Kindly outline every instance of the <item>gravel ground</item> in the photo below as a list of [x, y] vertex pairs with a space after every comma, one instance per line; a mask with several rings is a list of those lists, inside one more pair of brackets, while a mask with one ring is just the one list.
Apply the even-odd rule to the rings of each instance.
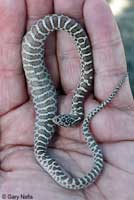
[[134, 0], [107, 0], [109, 3], [114, 15], [115, 15], [118, 25], [120, 30], [124, 45], [126, 56], [128, 69], [130, 82], [131, 87], [133, 95], [134, 97]]

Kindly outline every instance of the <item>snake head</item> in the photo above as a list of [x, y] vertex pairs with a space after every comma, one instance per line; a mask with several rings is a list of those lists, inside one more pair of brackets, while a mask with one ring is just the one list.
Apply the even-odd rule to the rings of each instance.
[[53, 118], [53, 121], [56, 125], [66, 127], [70, 127], [78, 124], [81, 120], [82, 119], [78, 116], [77, 116], [70, 114], [64, 114], [62, 115], [58, 115]]

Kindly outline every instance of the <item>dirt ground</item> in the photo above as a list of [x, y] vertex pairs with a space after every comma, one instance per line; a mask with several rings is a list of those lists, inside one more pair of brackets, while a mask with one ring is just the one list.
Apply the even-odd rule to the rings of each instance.
[[120, 30], [124, 45], [126, 56], [128, 69], [130, 82], [132, 91], [134, 97], [134, 0], [107, 0], [109, 3], [114, 15], [115, 15], [118, 25]]

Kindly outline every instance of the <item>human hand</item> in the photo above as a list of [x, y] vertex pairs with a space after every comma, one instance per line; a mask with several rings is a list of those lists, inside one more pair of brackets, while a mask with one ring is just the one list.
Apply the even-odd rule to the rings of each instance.
[[[105, 167], [101, 176], [92, 186], [82, 191], [72, 191], [66, 190], [57, 185], [51, 178], [36, 162], [33, 153], [33, 131], [35, 115], [33, 105], [27, 90], [21, 60], [21, 43], [25, 28], [29, 29], [32, 24], [38, 19], [50, 13], [62, 13], [74, 18], [85, 26], [90, 37], [93, 48], [94, 64], [95, 69], [94, 92], [94, 96], [88, 98], [85, 103], [85, 112], [86, 114], [100, 102], [110, 95], [113, 89], [126, 71], [126, 64], [122, 44], [116, 23], [106, 2], [102, 0], [72, 0], [68, 1], [60, 0], [56, 0], [53, 2], [49, 0], [32, 0], [21, 1], [13, 0], [0, 1], [0, 12], [1, 18], [0, 25], [1, 29], [0, 36], [1, 43], [0, 48], [0, 89], [1, 93], [0, 97], [1, 131], [1, 163], [0, 194], [13, 194], [17, 195], [24, 194], [30, 194], [35, 199], [41, 200], [45, 198], [48, 199], [91, 199], [95, 200], [108, 199], [108, 200], [115, 199], [132, 199], [134, 194], [132, 186], [134, 182], [133, 169], [134, 145], [134, 138], [133, 134], [134, 130], [133, 122], [134, 110], [134, 103], [128, 82], [127, 80], [111, 104], [96, 115], [91, 122], [91, 130], [96, 139], [100, 144], [104, 153]], [[79, 80], [79, 56], [68, 34], [63, 32], [58, 32], [56, 41], [54, 33], [49, 37], [46, 46], [46, 62], [58, 90], [60, 87], [60, 80], [64, 93], [60, 98], [60, 112], [69, 113], [71, 106], [71, 98], [74, 91]], [[63, 164], [67, 170], [80, 175], [84, 172], [87, 172], [92, 164], [89, 151], [82, 135], [81, 126], [69, 129], [61, 128], [50, 147], [53, 156], [57, 155], [59, 163]]]

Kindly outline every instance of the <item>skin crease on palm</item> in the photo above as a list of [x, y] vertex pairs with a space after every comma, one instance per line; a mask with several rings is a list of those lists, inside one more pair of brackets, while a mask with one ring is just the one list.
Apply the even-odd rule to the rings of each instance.
[[[105, 108], [92, 119], [91, 128], [93, 134], [100, 145], [104, 154], [105, 166], [102, 175], [92, 186], [80, 191], [72, 191], [66, 190], [55, 183], [45, 171], [39, 166], [35, 160], [33, 152], [33, 131], [35, 115], [32, 102], [30, 96], [30, 92], [27, 88], [22, 66], [21, 57], [21, 44], [22, 38], [25, 33], [36, 20], [50, 13], [63, 13], [74, 18], [85, 26], [90, 37], [93, 49], [95, 74], [94, 87], [94, 94], [87, 98], [84, 105], [86, 114], [100, 102], [110, 95], [113, 89], [122, 76], [127, 70], [123, 47], [119, 32], [114, 18], [105, 0], [37, 0], [20, 0], [0, 0], [0, 104], [0, 131], [1, 137], [0, 146], [1, 150], [0, 155], [1, 164], [0, 187], [0, 200], [2, 194], [13, 194], [17, 195], [24, 194], [28, 194], [32, 195], [34, 199], [42, 200], [47, 199], [51, 200], [55, 199], [64, 200], [68, 199], [79, 200], [114, 200], [133, 200], [134, 196], [134, 192], [133, 188], [134, 182], [134, 101], [131, 92], [128, 79], [110, 105]], [[80, 71], [79, 64], [79, 56], [72, 39], [67, 33], [61, 32], [54, 33], [48, 38], [46, 46], [46, 64], [52, 76], [57, 89], [63, 88], [64, 94], [59, 97], [59, 112], [64, 113], [69, 113], [71, 106], [71, 98], [74, 90], [79, 80]], [[49, 149], [50, 153], [62, 163], [65, 168], [78, 176], [88, 171], [92, 164], [92, 160], [88, 149], [82, 135], [81, 126], [73, 128], [60, 128], [56, 133], [53, 141]]]

